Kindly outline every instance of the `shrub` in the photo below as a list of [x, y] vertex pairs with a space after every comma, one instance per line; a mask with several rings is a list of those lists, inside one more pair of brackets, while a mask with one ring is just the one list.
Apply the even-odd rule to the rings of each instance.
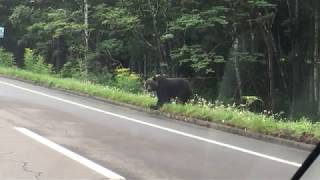
[[84, 75], [84, 71], [82, 67], [82, 62], [79, 58], [78, 60], [73, 60], [69, 59], [64, 65], [60, 71], [60, 75], [64, 78], [68, 78], [83, 79]]
[[92, 73], [89, 74], [88, 79], [91, 82], [95, 84], [99, 84], [109, 86], [114, 86], [115, 83], [113, 78], [113, 74], [107, 71], [104, 72]]
[[120, 69], [116, 69], [115, 84], [115, 86], [125, 91], [133, 93], [137, 93], [142, 92], [142, 87], [140, 82], [140, 78], [136, 73], [130, 72], [130, 70], [126, 68], [118, 68]]
[[243, 108], [244, 108], [253, 112], [261, 112], [263, 111], [264, 103], [262, 99], [256, 96], [242, 96], [241, 99], [241, 103], [243, 103], [239, 106]]
[[2, 48], [0, 48], [0, 65], [2, 66], [9, 67], [13, 67], [15, 65], [15, 61], [14, 57], [12, 53], [8, 52]]
[[25, 51], [25, 60], [24, 58], [25, 69], [36, 73], [44, 74], [48, 74], [52, 73], [52, 65], [48, 64], [45, 64], [44, 58], [42, 56], [38, 55], [35, 54], [32, 49], [26, 48]]

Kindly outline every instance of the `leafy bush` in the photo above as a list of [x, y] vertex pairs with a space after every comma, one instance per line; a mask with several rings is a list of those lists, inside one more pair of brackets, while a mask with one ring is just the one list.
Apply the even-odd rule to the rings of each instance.
[[83, 79], [84, 75], [84, 65], [82, 60], [68, 60], [64, 65], [60, 71], [60, 75], [64, 78], [68, 78]]
[[255, 96], [242, 96], [241, 98], [242, 104], [240, 106], [244, 108], [253, 112], [262, 112], [264, 104], [263, 100], [259, 97]]
[[107, 71], [102, 71], [104, 72], [94, 73], [90, 73], [88, 76], [88, 80], [93, 83], [96, 84], [98, 84], [110, 86], [114, 86], [115, 83], [113, 78], [113, 74], [111, 74], [111, 73]]
[[14, 57], [12, 53], [8, 52], [2, 48], [0, 48], [0, 65], [2, 66], [9, 67], [13, 67], [15, 65], [15, 61]]
[[118, 68], [120, 69], [116, 69], [115, 84], [115, 86], [125, 91], [133, 93], [138, 93], [142, 91], [142, 87], [140, 81], [140, 77], [136, 74], [132, 72], [130, 72], [130, 70], [126, 68]]
[[25, 69], [36, 73], [44, 74], [48, 74], [52, 73], [52, 65], [48, 64], [46, 64], [44, 59], [42, 56], [38, 55], [35, 54], [32, 49], [26, 48], [25, 51], [25, 60], [24, 58]]

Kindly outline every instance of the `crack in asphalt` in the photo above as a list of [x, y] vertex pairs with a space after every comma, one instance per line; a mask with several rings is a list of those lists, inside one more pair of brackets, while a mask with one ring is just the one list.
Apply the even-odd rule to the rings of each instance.
[[34, 174], [34, 178], [37, 180], [40, 180], [40, 175], [41, 177], [42, 172], [37, 172], [29, 169], [28, 166], [29, 163], [24, 161], [21, 161], [22, 165], [23, 163], [22, 168], [25, 172]]
[[24, 172], [33, 174], [35, 179], [38, 180], [40, 180], [40, 176], [44, 173], [42, 172], [40, 172], [34, 171], [28, 168], [28, 165], [29, 163], [25, 161], [21, 161], [13, 159], [13, 157], [8, 157], [11, 156], [15, 153], [13, 152], [0, 152], [0, 156], [4, 156], [8, 158], [4, 158], [8, 161], [21, 164], [23, 165], [21, 166]]

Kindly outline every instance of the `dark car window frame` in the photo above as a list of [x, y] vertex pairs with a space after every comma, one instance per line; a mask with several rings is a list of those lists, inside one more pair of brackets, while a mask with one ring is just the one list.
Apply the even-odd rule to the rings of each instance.
[[296, 172], [292, 178], [292, 180], [299, 180], [304, 174], [312, 164], [317, 158], [319, 156], [320, 152], [320, 142], [319, 142], [312, 152], [309, 155], [305, 160], [301, 166]]

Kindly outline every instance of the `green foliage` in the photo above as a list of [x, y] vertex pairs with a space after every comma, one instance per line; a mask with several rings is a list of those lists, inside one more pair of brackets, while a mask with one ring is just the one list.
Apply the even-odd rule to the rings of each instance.
[[[11, 23], [19, 33], [18, 40], [18, 44], [24, 47], [29, 47], [33, 49], [44, 57], [50, 57], [46, 60], [50, 61], [52, 48], [56, 48], [58, 47], [53, 47], [52, 40], [58, 37], [62, 37], [66, 40], [66, 44], [72, 44], [69, 46], [77, 47], [81, 46], [83, 41], [81, 38], [83, 31], [84, 27], [82, 21], [81, 13], [78, 13], [82, 11], [72, 11], [64, 7], [55, 9], [51, 6], [47, 8], [35, 8], [24, 5], [14, 7], [12, 14], [9, 19]], [[79, 51], [78, 50], [77, 55], [83, 56], [83, 52]], [[72, 58], [78, 58], [77, 56]]]
[[29, 24], [32, 18], [33, 11], [30, 7], [23, 5], [19, 5], [14, 8], [14, 10], [9, 18], [9, 19], [11, 23], [15, 28], [19, 28], [20, 29], [24, 27], [28, 26], [28, 22]]
[[52, 65], [48, 64], [46, 64], [43, 57], [39, 55], [36, 55], [32, 49], [26, 48], [25, 51], [25, 57], [24, 61], [25, 69], [30, 71], [33, 72], [43, 74], [48, 74], [52, 73]]
[[130, 72], [130, 69], [124, 68], [118, 68], [120, 69], [116, 69], [115, 84], [115, 86], [123, 90], [128, 92], [137, 93], [142, 92], [141, 81], [140, 83], [140, 78], [136, 73]]
[[248, 3], [248, 4], [252, 4], [254, 6], [261, 8], [273, 8], [277, 5], [271, 3], [266, 0], [249, 0]]
[[170, 24], [170, 29], [173, 31], [178, 31], [176, 30], [183, 31], [187, 29], [199, 27], [201, 25], [205, 23], [205, 20], [201, 18], [202, 17], [198, 14], [187, 14], [183, 15], [175, 21]]
[[60, 75], [64, 78], [72, 78], [81, 79], [83, 72], [82, 74], [82, 70], [80, 60], [70, 60], [66, 62], [63, 67], [60, 71]]
[[242, 100], [244, 101], [246, 105], [250, 105], [255, 102], [260, 101], [262, 101], [261, 98], [254, 96], [242, 96]]
[[248, 110], [255, 111], [257, 111], [257, 109], [261, 108], [264, 103], [262, 99], [256, 96], [243, 96], [242, 95], [241, 100], [242, 101], [240, 107], [242, 107]]
[[263, 54], [257, 53], [241, 52], [233, 52], [229, 55], [232, 56], [228, 59], [233, 60], [235, 59], [233, 58], [238, 58], [236, 59], [240, 62], [243, 62], [256, 63], [260, 63], [264, 64], [266, 63], [265, 61], [261, 61], [262, 58], [263, 60]]
[[204, 27], [212, 27], [218, 25], [227, 25], [228, 23], [225, 15], [228, 9], [222, 6], [214, 6], [216, 7], [211, 7], [210, 9], [200, 13], [200, 14], [205, 20], [206, 24], [205, 22]]
[[207, 53], [198, 45], [194, 45], [192, 46], [184, 46], [181, 48], [173, 51], [172, 54], [173, 59], [181, 65], [182, 64], [189, 64], [191, 68], [192, 67], [194, 71], [200, 74], [206, 74], [214, 72], [212, 68], [213, 64], [216, 62], [220, 63], [224, 61], [222, 56], [218, 56], [213, 53]]
[[97, 19], [102, 24], [109, 30], [114, 31], [130, 31], [134, 29], [138, 25], [139, 21], [138, 17], [130, 13], [127, 9], [118, 7], [108, 7], [104, 4], [102, 4], [95, 7], [95, 10], [93, 14], [93, 18]]
[[[109, 73], [105, 73], [100, 71], [90, 72], [87, 73], [86, 71], [86, 63], [85, 63], [83, 59], [68, 59], [68, 60], [64, 65], [60, 71], [60, 76], [64, 78], [71, 78], [79, 80], [86, 81], [96, 84], [105, 84], [106, 82], [104, 80], [109, 77], [102, 77], [105, 75], [109, 75]], [[89, 69], [94, 67], [90, 67], [91, 66], [89, 65], [94, 66], [93, 65], [89, 63], [91, 62], [87, 63]], [[87, 58], [90, 59], [92, 58], [92, 54]]]
[[6, 51], [5, 49], [1, 48], [0, 49], [0, 66], [11, 67], [13, 67], [15, 65], [15, 61], [14, 57], [12, 53]]
[[[164, 0], [89, 1], [89, 51], [87, 51], [84, 35], [84, 22], [83, 1], [46, 1], [42, 0], [24, 1], [11, 0], [10, 3], [0, 3], [0, 26], [10, 27], [10, 35], [3, 42], [4, 47], [15, 50], [17, 57], [21, 57], [20, 48], [29, 47], [43, 57], [40, 64], [52, 63], [61, 67], [61, 63], [66, 63], [61, 72], [62, 77], [71, 77], [96, 83], [109, 84], [117, 84], [113, 80], [114, 63], [119, 64], [135, 72], [151, 74], [160, 70], [160, 61], [168, 62], [170, 74], [210, 77], [216, 77], [220, 83], [230, 85], [237, 84], [233, 67], [225, 64], [225, 60], [231, 61], [236, 59], [239, 64], [240, 77], [243, 93], [261, 97], [265, 100], [265, 105], [269, 104], [270, 95], [268, 82], [272, 79], [270, 75], [274, 75], [275, 83], [274, 89], [283, 93], [280, 98], [276, 97], [274, 107], [288, 112], [291, 107], [303, 115], [310, 112], [303, 111], [301, 107], [317, 113], [319, 103], [310, 103], [316, 101], [314, 95], [309, 95], [319, 86], [312, 81], [317, 79], [312, 67], [316, 60], [315, 50], [318, 45], [315, 20], [319, 7], [314, 5], [319, 1], [288, 1], [254, 0], [239, 1], [181, 0], [174, 1]], [[221, 94], [205, 86], [207, 91], [203, 90], [209, 99], [214, 99], [216, 94]], [[272, 57], [274, 67], [272, 72], [268, 72], [267, 57]], [[240, 39], [236, 52], [232, 52], [232, 43], [235, 38]], [[291, 92], [298, 92], [302, 102], [294, 102], [296, 98]], [[234, 90], [227, 99], [234, 99], [236, 95]], [[64, 56], [56, 56], [58, 51], [63, 51]], [[11, 60], [5, 60], [4, 64], [10, 65]], [[34, 69], [42, 69], [42, 65], [32, 65], [38, 67]], [[21, 58], [16, 58], [19, 63]], [[235, 87], [225, 87], [231, 89]]]
[[112, 39], [105, 40], [99, 43], [98, 43], [97, 47], [97, 51], [108, 55], [109, 52], [112, 56], [118, 57], [116, 56], [121, 56], [125, 51], [125, 46], [123, 41], [121, 40], [116, 39], [112, 38]]
[[36, 22], [27, 28], [30, 33], [44, 34], [48, 35], [52, 37], [58, 37], [62, 35], [71, 35], [83, 31], [84, 27], [83, 25], [72, 20], [72, 15], [68, 10], [62, 9], [50, 9], [46, 12], [45, 17], [46, 17], [45, 22]]
[[161, 42], [164, 43], [174, 39], [174, 35], [170, 33], [166, 34], [165, 34], [160, 37]]
[[93, 83], [102, 85], [111, 86], [109, 87], [115, 86], [114, 78], [112, 73], [111, 73], [106, 70], [98, 73], [93, 73], [89, 74], [88, 80]]
[[229, 23], [226, 21], [226, 17], [222, 15], [219, 15], [223, 12], [226, 11], [226, 8], [219, 6], [215, 7], [213, 7], [210, 9], [206, 11], [200, 12], [202, 13], [188, 14], [183, 14], [178, 18], [174, 21], [173, 21], [169, 24], [171, 32], [172, 31], [185, 31], [189, 29], [197, 29], [213, 27], [217, 25], [225, 25]]

